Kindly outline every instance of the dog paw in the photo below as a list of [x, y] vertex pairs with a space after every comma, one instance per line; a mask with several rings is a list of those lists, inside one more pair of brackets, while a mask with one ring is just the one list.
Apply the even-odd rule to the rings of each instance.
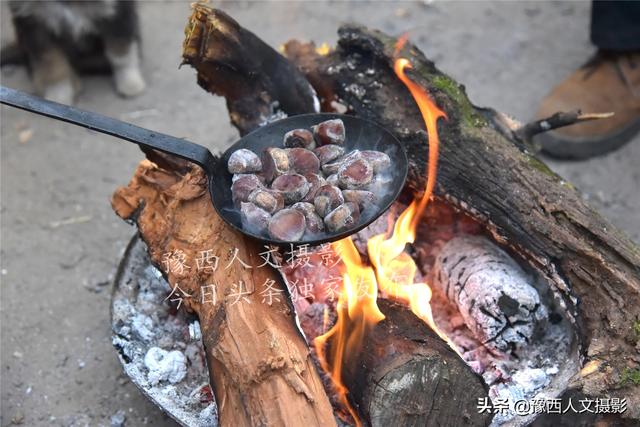
[[145, 90], [146, 86], [145, 80], [143, 78], [139, 68], [135, 67], [126, 67], [115, 71], [114, 76], [115, 83], [117, 92], [121, 95], [127, 97], [133, 97], [139, 95]]
[[50, 84], [44, 89], [43, 95], [46, 99], [63, 104], [72, 105], [74, 101], [75, 95], [75, 89], [72, 80], [68, 79], [66, 80], [62, 80], [58, 82]]

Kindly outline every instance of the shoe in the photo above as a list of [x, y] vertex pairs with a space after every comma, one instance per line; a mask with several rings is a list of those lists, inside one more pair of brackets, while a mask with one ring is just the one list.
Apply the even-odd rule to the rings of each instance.
[[582, 159], [599, 155], [616, 149], [632, 139], [640, 130], [640, 53], [616, 53], [600, 51], [589, 61], [552, 90], [542, 102], [536, 116], [538, 120], [547, 118], [560, 111], [565, 112], [579, 110], [583, 113], [598, 113], [615, 112], [612, 117], [578, 123], [539, 134], [534, 138], [534, 142], [540, 145], [545, 153], [558, 158]]

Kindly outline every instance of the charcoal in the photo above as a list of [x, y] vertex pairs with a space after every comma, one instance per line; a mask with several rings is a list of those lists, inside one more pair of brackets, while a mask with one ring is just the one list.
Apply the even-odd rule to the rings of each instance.
[[300, 240], [304, 235], [306, 228], [306, 222], [304, 214], [298, 210], [289, 208], [287, 208], [275, 213], [269, 222], [268, 227], [269, 234], [272, 238], [289, 242], [295, 242]]
[[311, 174], [318, 174], [320, 167], [320, 163], [318, 157], [311, 151], [304, 148], [292, 148], [287, 150], [287, 152], [289, 159], [290, 171], [292, 171], [302, 175]]
[[378, 151], [368, 150], [364, 150], [360, 152], [362, 157], [366, 160], [373, 166], [374, 173], [378, 173], [387, 169], [391, 166], [391, 160], [389, 156], [385, 153]]
[[313, 204], [305, 202], [299, 202], [294, 204], [291, 208], [302, 212], [305, 217], [306, 222], [307, 232], [312, 234], [316, 234], [324, 231], [324, 223], [322, 219], [316, 212], [315, 207]]
[[271, 216], [268, 212], [262, 209], [253, 203], [241, 202], [241, 218], [243, 229], [250, 231], [256, 234], [263, 234], [267, 229]]
[[290, 168], [289, 159], [286, 150], [274, 147], [270, 147], [265, 149], [262, 154], [262, 174], [267, 183], [271, 183], [275, 178], [288, 172]]
[[325, 224], [328, 230], [332, 232], [338, 232], [346, 230], [355, 226], [360, 221], [360, 211], [356, 203], [346, 202], [330, 212], [324, 219]]
[[319, 188], [314, 199], [314, 205], [318, 214], [323, 218], [330, 212], [345, 202], [344, 201], [343, 195], [338, 187], [330, 185], [325, 185]]
[[248, 197], [248, 201], [263, 209], [269, 213], [272, 214], [284, 208], [284, 199], [281, 193], [273, 190], [258, 188], [253, 191]]
[[372, 182], [373, 174], [373, 168], [367, 160], [360, 158], [342, 164], [338, 171], [338, 180], [341, 188], [350, 189], [357, 189], [363, 187]]
[[313, 134], [309, 130], [305, 129], [295, 129], [288, 132], [284, 135], [284, 146], [288, 148], [305, 148], [311, 150], [315, 148], [316, 146]]
[[465, 323], [477, 338], [489, 349], [495, 352], [509, 352], [515, 355], [531, 341], [536, 331], [544, 327], [548, 317], [548, 312], [540, 300], [538, 292], [531, 284], [531, 279], [512, 258], [485, 237], [465, 235], [453, 238], [444, 245], [436, 258], [433, 271], [434, 283], [458, 309]]
[[322, 186], [326, 184], [326, 180], [322, 176], [318, 174], [306, 174], [305, 177], [309, 183], [310, 187], [308, 192], [306, 196], [301, 200], [304, 202], [308, 202], [313, 203], [313, 200], [318, 189]]
[[304, 176], [297, 174], [287, 174], [277, 177], [272, 184], [272, 189], [281, 193], [284, 198], [285, 205], [290, 205], [303, 199], [307, 194], [310, 188], [310, 185]]
[[374, 192], [363, 190], [343, 190], [342, 193], [345, 201], [350, 202], [356, 203], [359, 207], [361, 211], [375, 204], [376, 200], [376, 196]]
[[345, 148], [341, 146], [333, 144], [329, 144], [316, 148], [314, 151], [319, 160], [321, 165], [328, 163], [335, 160], [344, 155], [345, 151]]
[[232, 174], [245, 174], [255, 172], [260, 172], [262, 168], [262, 163], [259, 157], [253, 152], [247, 149], [239, 149], [231, 154], [228, 161], [228, 171]]
[[341, 119], [334, 119], [332, 120], [324, 121], [313, 127], [314, 135], [316, 142], [321, 146], [329, 144], [336, 144], [340, 145], [344, 144], [345, 138], [345, 131], [344, 124]]
[[233, 182], [231, 187], [232, 197], [235, 207], [240, 207], [241, 202], [247, 202], [250, 195], [256, 188], [262, 188], [263, 186], [262, 181], [255, 175], [247, 174], [240, 177]]

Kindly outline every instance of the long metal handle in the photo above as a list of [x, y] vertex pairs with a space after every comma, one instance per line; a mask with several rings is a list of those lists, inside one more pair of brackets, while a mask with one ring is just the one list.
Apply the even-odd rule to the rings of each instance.
[[186, 159], [204, 168], [207, 173], [211, 173], [216, 163], [215, 159], [208, 149], [200, 145], [178, 138], [139, 127], [132, 124], [99, 114], [36, 97], [21, 91], [0, 86], [0, 103], [52, 118], [83, 127], [135, 143], [142, 146], [154, 149]]

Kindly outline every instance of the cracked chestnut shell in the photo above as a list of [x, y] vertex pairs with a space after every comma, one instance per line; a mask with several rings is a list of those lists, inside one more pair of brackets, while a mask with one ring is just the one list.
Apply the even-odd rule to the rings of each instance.
[[306, 129], [295, 129], [288, 132], [284, 135], [284, 140], [283, 145], [288, 148], [305, 148], [311, 150], [316, 147], [315, 141], [312, 132]]
[[356, 203], [346, 202], [333, 210], [323, 219], [328, 230], [332, 232], [338, 232], [346, 230], [355, 226], [360, 221], [360, 211]]
[[319, 188], [314, 199], [314, 205], [318, 214], [319, 215], [324, 218], [327, 214], [344, 202], [343, 195], [338, 187], [327, 184]]
[[288, 172], [290, 168], [289, 158], [286, 150], [274, 147], [269, 147], [264, 150], [261, 157], [262, 165], [262, 175], [267, 183], [271, 183], [275, 178]]

